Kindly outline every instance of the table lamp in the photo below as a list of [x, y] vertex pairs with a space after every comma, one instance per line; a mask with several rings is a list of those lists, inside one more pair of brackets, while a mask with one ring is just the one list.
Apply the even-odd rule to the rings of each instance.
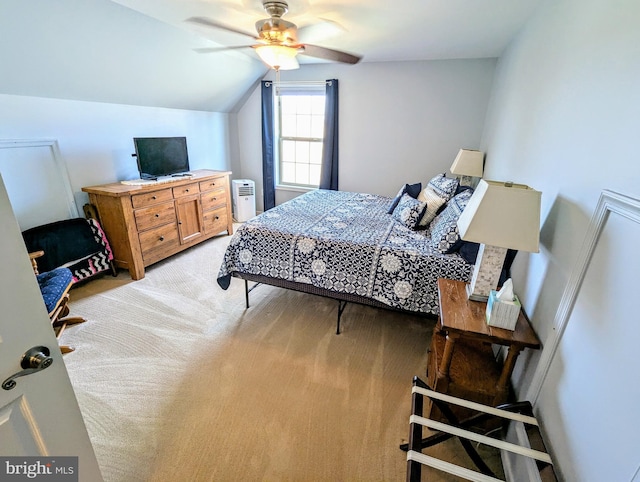
[[450, 169], [451, 173], [459, 177], [461, 185], [474, 186], [476, 179], [482, 177], [483, 173], [483, 169], [484, 153], [478, 150], [460, 149]]
[[477, 187], [457, 222], [460, 238], [467, 241], [480, 243], [471, 283], [466, 287], [469, 300], [486, 301], [491, 290], [496, 289], [505, 258], [507, 249], [512, 249], [533, 252], [539, 252], [540, 207], [541, 193], [525, 185], [503, 182], [480, 180]]

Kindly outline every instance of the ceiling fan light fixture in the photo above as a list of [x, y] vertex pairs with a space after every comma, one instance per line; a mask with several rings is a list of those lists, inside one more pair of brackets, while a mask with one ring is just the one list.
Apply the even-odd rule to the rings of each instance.
[[[298, 28], [294, 23], [286, 21], [281, 17], [288, 12], [288, 5], [286, 0], [262, 0], [265, 11], [269, 14], [269, 18], [258, 20], [255, 24], [257, 35], [225, 25], [213, 19], [202, 17], [192, 17], [186, 20], [200, 26], [220, 29], [251, 38], [255, 44], [228, 48], [232, 49], [248, 47], [254, 48], [261, 59], [271, 68], [277, 71], [298, 69], [300, 66], [296, 58], [298, 53], [308, 57], [313, 57], [338, 63], [355, 64], [361, 60], [361, 56], [355, 55], [345, 52], [298, 41]], [[329, 26], [338, 27], [340, 31], [345, 30], [336, 23], [324, 20], [325, 27]], [[221, 49], [208, 49], [205, 51], [217, 51]]]
[[258, 55], [267, 65], [276, 70], [293, 70], [299, 68], [299, 64], [296, 58], [298, 52], [298, 48], [282, 45], [260, 45], [255, 47], [256, 52]]

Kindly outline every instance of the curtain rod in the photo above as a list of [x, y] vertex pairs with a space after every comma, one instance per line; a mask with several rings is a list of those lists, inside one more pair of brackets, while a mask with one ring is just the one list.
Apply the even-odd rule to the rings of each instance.
[[267, 81], [280, 86], [285, 85], [283, 86], [290, 85], [319, 85], [317, 86], [325, 85], [331, 82], [330, 80], [320, 81], [281, 81], [267, 80]]

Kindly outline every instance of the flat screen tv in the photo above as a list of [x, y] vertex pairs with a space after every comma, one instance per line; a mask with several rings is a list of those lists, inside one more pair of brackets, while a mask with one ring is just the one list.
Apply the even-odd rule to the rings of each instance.
[[158, 177], [189, 173], [189, 163], [186, 140], [186, 137], [154, 137], [152, 138], [134, 138], [135, 154], [141, 179], [157, 179]]

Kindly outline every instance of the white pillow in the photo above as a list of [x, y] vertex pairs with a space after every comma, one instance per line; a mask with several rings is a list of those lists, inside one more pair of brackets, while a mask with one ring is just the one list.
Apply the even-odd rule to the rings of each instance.
[[458, 179], [447, 178], [443, 173], [431, 179], [424, 190], [419, 194], [417, 199], [427, 204], [425, 212], [418, 224], [418, 228], [426, 228], [436, 215], [440, 207], [453, 197], [458, 187], [459, 182]]
[[426, 204], [426, 208], [424, 213], [418, 224], [421, 227], [426, 227], [435, 217], [439, 208], [447, 202], [447, 200], [441, 197], [432, 189], [431, 190], [428, 185], [418, 196], [418, 200]]

